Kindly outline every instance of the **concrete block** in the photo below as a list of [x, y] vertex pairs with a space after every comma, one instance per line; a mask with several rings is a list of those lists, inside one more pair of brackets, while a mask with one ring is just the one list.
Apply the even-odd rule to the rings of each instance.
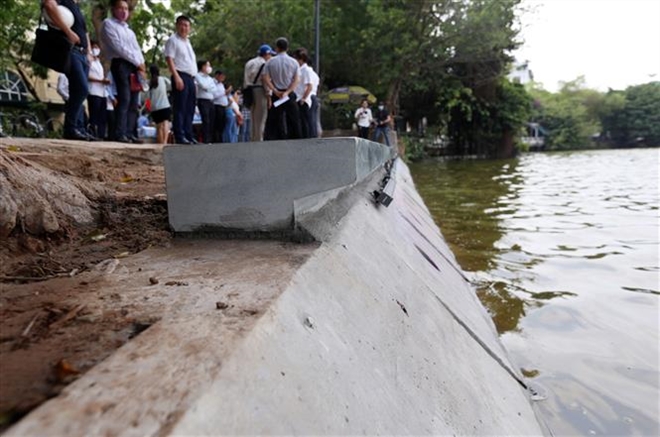
[[[391, 158], [392, 150], [380, 144], [357, 137], [317, 139], [248, 143], [183, 146], [179, 144], [163, 148], [170, 224], [176, 232], [237, 230], [246, 231], [282, 231], [293, 230], [295, 225], [294, 201], [324, 192], [349, 187], [361, 181]], [[331, 199], [332, 195], [315, 197], [321, 202]], [[309, 208], [318, 209], [323, 205], [311, 204]]]

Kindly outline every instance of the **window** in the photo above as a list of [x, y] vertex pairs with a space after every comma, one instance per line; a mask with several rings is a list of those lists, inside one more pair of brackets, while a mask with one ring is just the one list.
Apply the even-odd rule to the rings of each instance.
[[9, 71], [0, 71], [0, 103], [11, 103], [26, 102], [28, 99], [28, 95], [26, 87], [21, 78], [16, 73]]

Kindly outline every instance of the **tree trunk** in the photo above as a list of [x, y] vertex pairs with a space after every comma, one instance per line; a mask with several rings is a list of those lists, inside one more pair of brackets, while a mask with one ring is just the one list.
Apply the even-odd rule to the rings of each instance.
[[53, 234], [73, 224], [90, 224], [94, 222], [93, 203], [90, 198], [99, 197], [106, 192], [89, 182], [50, 170], [11, 152], [0, 151], [0, 239], [8, 237], [15, 230], [33, 235]]

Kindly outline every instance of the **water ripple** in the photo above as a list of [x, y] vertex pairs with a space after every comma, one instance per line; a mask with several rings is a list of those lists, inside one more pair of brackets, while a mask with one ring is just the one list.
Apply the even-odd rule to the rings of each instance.
[[[549, 400], [542, 403], [556, 434], [586, 434], [590, 432], [627, 435], [658, 435], [660, 420], [649, 415], [649, 405], [659, 402], [660, 322], [658, 318], [660, 273], [660, 183], [659, 179], [660, 149], [617, 150], [526, 155], [516, 160], [496, 161], [430, 162], [411, 167], [417, 186], [463, 269], [469, 271], [481, 300], [487, 308], [512, 357], [521, 368], [532, 369], [549, 391]], [[623, 367], [630, 369], [645, 369], [643, 373], [619, 370]]]

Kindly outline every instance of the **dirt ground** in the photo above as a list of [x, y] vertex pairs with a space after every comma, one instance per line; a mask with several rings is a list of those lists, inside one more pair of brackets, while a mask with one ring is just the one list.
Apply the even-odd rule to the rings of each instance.
[[[68, 384], [148, 326], [120, 312], [104, 314], [101, 319], [87, 320], [85, 306], [72, 303], [72, 297], [88, 290], [88, 283], [74, 278], [106, 261], [126, 257], [150, 247], [168, 245], [172, 237], [168, 224], [164, 174], [160, 146], [125, 146], [115, 143], [80, 143], [57, 140], [41, 140], [0, 138], [0, 214], [16, 203], [16, 223], [10, 220], [0, 237], [0, 432], [45, 400], [56, 395]], [[89, 208], [91, 218], [80, 224], [67, 215], [69, 199], [54, 209], [53, 226], [30, 227], [30, 213], [46, 224], [43, 210], [32, 206], [40, 203], [56, 203], [62, 187], [71, 182], [87, 197], [80, 201]], [[20, 196], [39, 191], [45, 200], [34, 201]], [[47, 174], [46, 182], [35, 181], [40, 174]], [[64, 287], [61, 278], [71, 278]], [[100, 335], [109, 332], [114, 335]]]

